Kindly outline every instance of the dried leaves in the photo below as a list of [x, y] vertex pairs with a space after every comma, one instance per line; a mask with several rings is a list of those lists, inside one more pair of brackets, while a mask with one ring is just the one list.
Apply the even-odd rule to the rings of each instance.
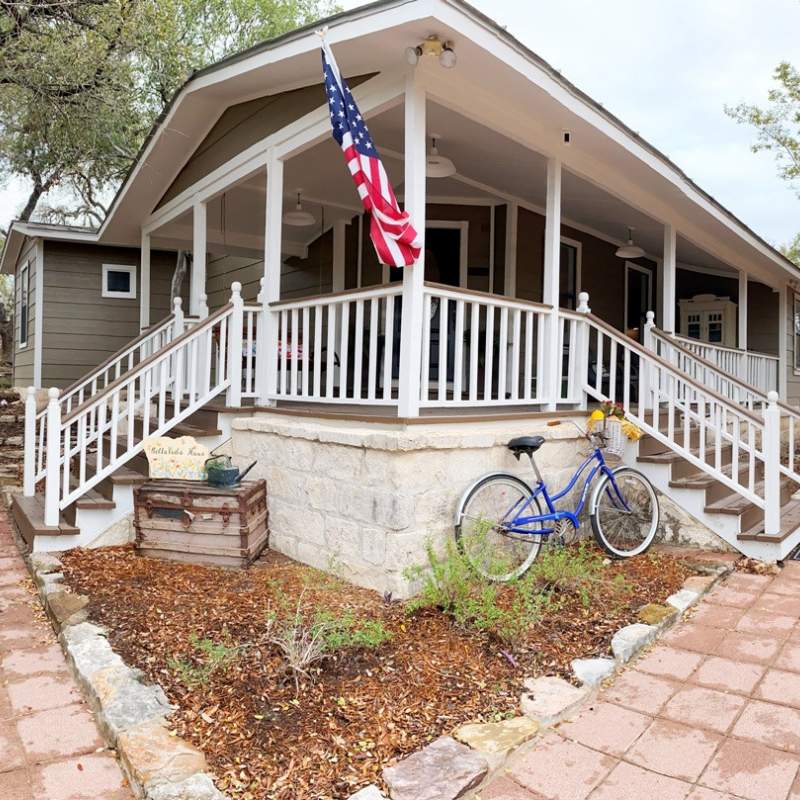
[[[568, 675], [571, 658], [606, 653], [612, 633], [635, 618], [637, 609], [648, 602], [658, 602], [679, 588], [689, 571], [681, 562], [660, 553], [607, 566], [610, 575], [623, 574], [625, 591], [607, 592], [599, 584], [587, 607], [576, 597], [566, 596], [555, 614], [545, 616], [512, 656], [486, 637], [459, 630], [449, 618], [432, 609], [408, 617], [402, 603], [386, 603], [381, 597], [270, 553], [246, 572], [163, 562], [137, 557], [129, 547], [98, 550], [69, 552], [64, 558], [66, 579], [73, 589], [91, 596], [90, 617], [110, 627], [112, 644], [125, 659], [159, 682], [179, 709], [173, 717], [174, 730], [204, 751], [222, 790], [241, 800], [286, 800], [344, 798], [365, 784], [378, 780], [382, 767], [464, 722], [493, 719], [517, 711], [522, 677], [544, 673]], [[378, 620], [393, 636], [378, 648], [335, 653], [309, 668], [310, 679], [301, 679], [297, 691], [279, 649], [270, 640], [268, 612], [275, 605], [277, 591], [310, 608]], [[237, 647], [237, 655], [200, 684], [188, 686], [167, 660], [197, 661], [197, 637]]]

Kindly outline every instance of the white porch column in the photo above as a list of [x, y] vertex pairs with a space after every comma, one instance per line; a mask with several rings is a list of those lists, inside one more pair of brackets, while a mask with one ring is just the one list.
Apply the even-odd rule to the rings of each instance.
[[398, 415], [404, 417], [414, 417], [419, 416], [421, 355], [423, 292], [425, 261], [424, 241], [426, 217], [425, 201], [426, 189], [426, 96], [416, 71], [412, 69], [407, 78], [405, 96], [405, 210], [409, 212], [413, 223], [423, 242], [419, 258], [414, 265], [403, 270], [403, 280]]
[[205, 202], [198, 200], [193, 204], [193, 231], [192, 268], [190, 284], [190, 316], [200, 316], [201, 312], [200, 305], [200, 295], [206, 292], [206, 261], [207, 239], [207, 206]]
[[277, 392], [278, 313], [270, 310], [269, 304], [280, 299], [283, 198], [283, 161], [277, 157], [274, 149], [269, 149], [267, 156], [266, 209], [265, 222], [264, 249], [264, 275], [261, 293], [262, 305], [258, 326], [258, 331], [263, 331], [258, 338], [258, 350], [256, 359], [257, 371], [257, 402], [261, 405], [274, 405], [275, 401], [271, 397]]
[[787, 348], [788, 342], [788, 332], [791, 323], [793, 328], [793, 320], [789, 320], [788, 295], [788, 288], [785, 284], [777, 290], [779, 298], [778, 351], [779, 358], [778, 373], [778, 389], [779, 399], [785, 402], [787, 394], [787, 375], [789, 368]]
[[748, 274], [744, 271], [739, 271], [738, 276], [738, 331], [737, 344], [739, 349], [743, 350], [747, 350], [748, 346], [747, 339], [748, 317]]
[[151, 262], [151, 239], [149, 234], [143, 232], [141, 236], [140, 253], [140, 331], [146, 329], [150, 324], [150, 284]]
[[547, 406], [548, 410], [555, 410], [560, 393], [558, 384], [559, 365], [563, 357], [559, 343], [559, 314], [561, 206], [561, 163], [559, 159], [552, 158], [547, 161], [547, 182], [544, 260], [543, 303], [551, 306], [553, 310], [548, 318], [545, 341], [544, 362], [541, 366], [543, 373], [543, 384], [549, 400]]
[[664, 233], [662, 271], [662, 299], [661, 328], [668, 333], [676, 333], [675, 309], [676, 303], [676, 265], [677, 237], [675, 227], [669, 223], [664, 225]]

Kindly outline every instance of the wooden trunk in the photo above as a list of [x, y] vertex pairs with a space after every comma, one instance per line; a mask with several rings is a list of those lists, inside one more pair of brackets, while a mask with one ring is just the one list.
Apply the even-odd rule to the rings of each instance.
[[247, 566], [261, 553], [268, 541], [266, 486], [265, 480], [245, 481], [235, 487], [213, 487], [200, 482], [176, 480], [154, 480], [143, 484], [134, 491], [136, 547], [140, 554], [183, 562], [235, 567]]

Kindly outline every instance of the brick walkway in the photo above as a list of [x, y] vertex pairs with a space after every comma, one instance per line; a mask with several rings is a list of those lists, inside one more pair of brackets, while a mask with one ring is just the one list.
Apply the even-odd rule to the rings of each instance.
[[677, 626], [658, 645], [622, 673], [591, 707], [539, 740], [533, 748], [512, 758], [508, 772], [480, 793], [481, 800], [733, 800], [800, 800], [800, 563], [789, 563], [776, 578], [734, 573], [703, 601], [691, 619]]
[[72, 679], [54, 634], [38, 605], [38, 600], [29, 590], [29, 576], [12, 537], [5, 512], [0, 510], [0, 799], [7, 800], [126, 800], [132, 799], [114, 755], [106, 750], [91, 715]]

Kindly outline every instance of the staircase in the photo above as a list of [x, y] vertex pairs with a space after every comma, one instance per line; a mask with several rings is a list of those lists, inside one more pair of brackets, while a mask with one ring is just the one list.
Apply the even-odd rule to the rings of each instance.
[[654, 327], [650, 311], [643, 345], [627, 337], [590, 313], [586, 303], [574, 316], [585, 320], [585, 357], [594, 359], [594, 370], [580, 372], [593, 378], [584, 384], [585, 394], [598, 401], [622, 402], [629, 417], [646, 433], [627, 458], [649, 477], [658, 490], [733, 547], [748, 556], [768, 560], [782, 559], [800, 543], [800, 500], [794, 498], [800, 486], [800, 458], [796, 458], [796, 432], [800, 427], [800, 412], [779, 402], [775, 392], [766, 393], [721, 369]]
[[[238, 283], [233, 283], [230, 303], [202, 319], [186, 320], [181, 313], [180, 300], [176, 298], [174, 313], [147, 331], [63, 393], [51, 388], [47, 408], [37, 414], [33, 389], [29, 390], [26, 404], [24, 493], [12, 498], [12, 512], [24, 538], [33, 551], [60, 550], [93, 544], [101, 536], [104, 543], [114, 543], [117, 529], [128, 530], [127, 519], [133, 510], [133, 489], [147, 478], [148, 468], [142, 445], [147, 437], [189, 435], [212, 450], [230, 436], [230, 416], [241, 416], [244, 308]], [[253, 329], [252, 316], [248, 318], [248, 348]], [[252, 357], [246, 356], [247, 370], [250, 374]], [[214, 402], [225, 393], [226, 403]], [[245, 389], [252, 377], [245, 375]]]

